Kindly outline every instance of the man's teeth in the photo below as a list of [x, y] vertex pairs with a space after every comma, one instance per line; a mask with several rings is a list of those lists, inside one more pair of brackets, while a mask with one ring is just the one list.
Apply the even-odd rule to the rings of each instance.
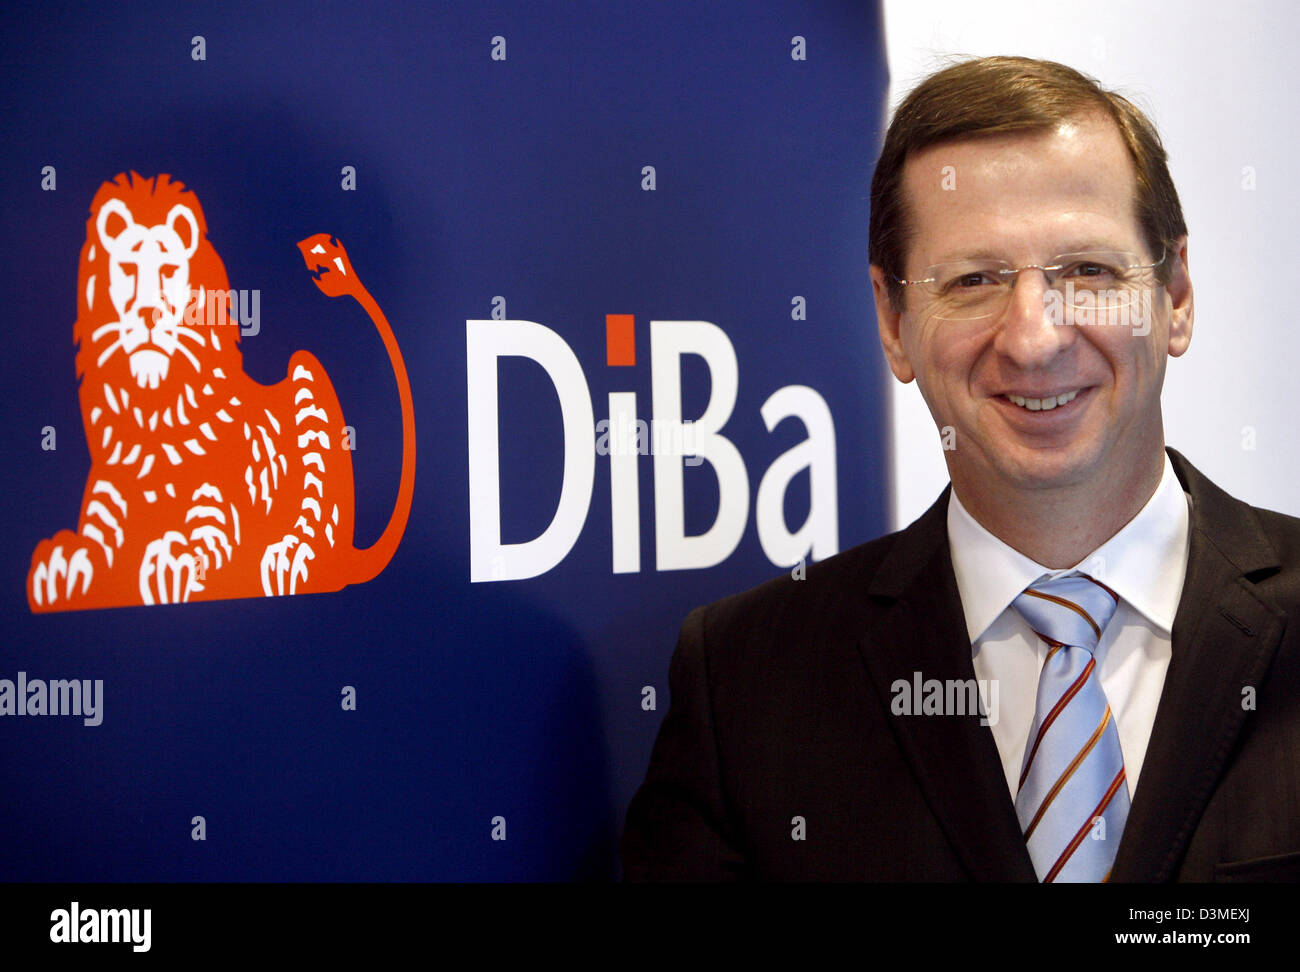
[[1063, 405], [1073, 400], [1080, 393], [1076, 390], [1045, 398], [1027, 398], [1017, 395], [1011, 394], [1004, 396], [1017, 405], [1034, 411], [1055, 409], [1058, 405]]

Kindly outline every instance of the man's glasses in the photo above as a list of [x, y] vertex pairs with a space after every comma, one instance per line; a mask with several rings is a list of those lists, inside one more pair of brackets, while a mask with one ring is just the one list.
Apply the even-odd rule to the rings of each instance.
[[979, 320], [1001, 315], [1007, 305], [1019, 274], [1026, 269], [1043, 271], [1049, 285], [1044, 304], [1054, 303], [1059, 312], [1072, 322], [1084, 307], [1089, 311], [1090, 323], [1119, 323], [1118, 319], [1136, 309], [1144, 290], [1150, 296], [1151, 271], [1163, 264], [1168, 251], [1163, 248], [1159, 260], [1145, 264], [1139, 255], [1126, 251], [1100, 250], [1058, 255], [1044, 265], [1033, 264], [1017, 267], [997, 259], [969, 259], [926, 266], [922, 277], [913, 281], [894, 277], [899, 284], [919, 287], [931, 299], [925, 316], [946, 320]]

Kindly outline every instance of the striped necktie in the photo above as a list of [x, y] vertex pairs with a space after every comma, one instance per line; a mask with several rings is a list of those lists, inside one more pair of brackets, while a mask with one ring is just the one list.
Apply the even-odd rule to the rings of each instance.
[[1117, 608], [1117, 595], [1102, 583], [1080, 573], [1038, 580], [1014, 600], [1013, 606], [1050, 649], [1040, 674], [1034, 720], [1029, 734], [1015, 806], [1034, 868], [1041, 882], [1099, 882], [1108, 879], [1129, 810], [1130, 800], [1116, 723], [1101, 684], [1094, 656], [1101, 633]]

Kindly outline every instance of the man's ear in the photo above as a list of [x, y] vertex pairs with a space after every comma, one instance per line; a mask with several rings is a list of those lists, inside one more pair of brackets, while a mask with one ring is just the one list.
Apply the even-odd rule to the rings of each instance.
[[915, 373], [906, 355], [901, 338], [902, 313], [894, 310], [890, 298], [885, 273], [881, 267], [873, 264], [870, 268], [879, 334], [883, 350], [892, 372], [899, 381], [906, 383], [915, 379]]
[[1173, 357], [1182, 355], [1190, 344], [1193, 328], [1193, 290], [1189, 272], [1187, 238], [1183, 236], [1171, 245], [1169, 277], [1165, 288], [1171, 300], [1172, 312], [1169, 336], [1168, 354]]

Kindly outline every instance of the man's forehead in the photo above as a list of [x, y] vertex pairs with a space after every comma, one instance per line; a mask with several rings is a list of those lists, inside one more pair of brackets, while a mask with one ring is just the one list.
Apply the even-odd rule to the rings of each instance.
[[1110, 184], [1114, 179], [1102, 179], [1099, 167], [1122, 164], [1127, 175], [1135, 175], [1131, 157], [1116, 124], [1108, 118], [1092, 115], [1063, 121], [1049, 127], [999, 133], [981, 133], [935, 143], [910, 154], [903, 169], [906, 182], [933, 186], [935, 190], [950, 193], [960, 188], [960, 177], [964, 175], [989, 179], [1016, 177], [1028, 169], [1050, 164], [1055, 167], [1062, 186], [1074, 182], [1080, 186]]
[[912, 242], [925, 250], [960, 243], [967, 246], [969, 236], [982, 243], [986, 234], [1032, 237], [1036, 232], [1129, 237], [1136, 229], [1136, 168], [1116, 124], [1109, 118], [1093, 115], [1068, 120], [1048, 128], [976, 136], [930, 145], [909, 157], [904, 168], [903, 190], [910, 217]]

